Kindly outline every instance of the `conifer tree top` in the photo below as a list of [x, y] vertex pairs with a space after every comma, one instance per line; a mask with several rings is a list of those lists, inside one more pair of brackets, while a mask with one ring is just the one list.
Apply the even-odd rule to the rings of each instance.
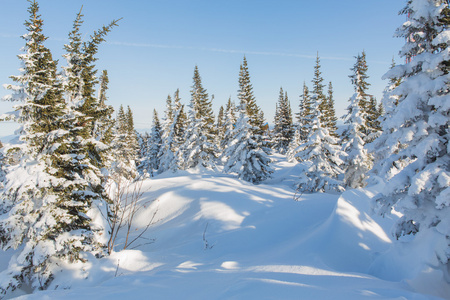
[[312, 81], [313, 85], [313, 87], [312, 92], [317, 95], [319, 99], [323, 99], [324, 98], [324, 94], [323, 90], [325, 86], [323, 83], [324, 79], [323, 80], [322, 75], [320, 61], [319, 55], [317, 52], [316, 63], [314, 67], [314, 76]]

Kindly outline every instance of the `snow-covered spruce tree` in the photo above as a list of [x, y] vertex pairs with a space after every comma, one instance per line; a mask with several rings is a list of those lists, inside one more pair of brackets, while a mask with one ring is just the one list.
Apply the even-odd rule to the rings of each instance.
[[322, 127], [327, 125], [328, 110], [325, 92], [324, 91], [325, 85], [323, 84], [324, 78], [323, 80], [322, 74], [319, 54], [317, 52], [316, 63], [314, 69], [314, 75], [312, 81], [312, 88], [311, 92], [316, 98], [315, 102], [319, 103], [318, 109], [320, 110], [321, 114], [320, 119]]
[[220, 147], [221, 150], [222, 148], [222, 155], [223, 157], [223, 152], [227, 146], [232, 140], [234, 136], [234, 130], [236, 122], [236, 108], [235, 103], [231, 101], [231, 97], [230, 97], [227, 103], [226, 109], [225, 110], [224, 137], [221, 142]]
[[286, 154], [289, 145], [293, 137], [292, 112], [287, 94], [280, 87], [279, 99], [276, 106], [276, 110], [274, 120], [274, 128], [272, 134], [272, 142], [273, 148], [277, 151], [282, 154]]
[[325, 86], [323, 83], [324, 80], [322, 76], [320, 60], [319, 56], [317, 53], [316, 63], [314, 67], [314, 76], [312, 82], [313, 86], [312, 93], [316, 95], [318, 101], [320, 101], [319, 109], [321, 113], [321, 123], [323, 127], [327, 128], [331, 135], [336, 136], [335, 132], [336, 130], [336, 119], [334, 106], [332, 86], [330, 81], [328, 89], [328, 97], [324, 91]]
[[166, 108], [164, 118], [162, 123], [162, 127], [164, 134], [164, 136], [166, 136], [170, 130], [170, 128], [172, 125], [174, 120], [173, 119], [173, 107], [172, 98], [170, 94], [167, 96], [166, 103]]
[[154, 110], [153, 115], [153, 122], [150, 134], [146, 140], [146, 148], [147, 150], [141, 161], [140, 169], [147, 173], [151, 176], [158, 170], [160, 163], [160, 156], [159, 156], [162, 143], [161, 132], [162, 134], [162, 128], [159, 120], [158, 115], [156, 110]]
[[223, 106], [221, 106], [217, 117], [216, 128], [217, 135], [216, 136], [216, 143], [220, 152], [224, 151], [223, 150], [221, 147], [221, 144], [224, 138], [226, 131], [225, 126], [224, 126], [226, 122], [225, 114]]
[[409, 18], [397, 31], [396, 36], [406, 38], [406, 43], [400, 53], [403, 57], [411, 58], [411, 62], [394, 67], [383, 78], [401, 78], [402, 82], [390, 93], [397, 96], [387, 98], [398, 102], [387, 109], [391, 117], [384, 120], [381, 138], [384, 144], [389, 146], [390, 153], [380, 163], [379, 174], [387, 183], [382, 196], [376, 199], [374, 205], [378, 212], [382, 214], [389, 213], [393, 208], [404, 215], [398, 220], [394, 235], [398, 238], [423, 232], [436, 235], [438, 239], [434, 245], [437, 259], [445, 266], [443, 270], [448, 276], [450, 253], [450, 154], [450, 134], [449, 127], [450, 123], [449, 88], [450, 77], [449, 70], [449, 54], [450, 35], [449, 26], [450, 12], [447, 1], [433, 0], [409, 0], [401, 13], [408, 14]]
[[299, 107], [299, 111], [297, 114], [297, 125], [295, 130], [294, 137], [289, 147], [287, 155], [289, 161], [293, 162], [298, 160], [296, 154], [302, 149], [301, 145], [305, 142], [311, 130], [311, 112], [312, 102], [310, 95], [309, 90], [305, 82], [303, 84], [303, 92], [300, 98]]
[[212, 108], [212, 104], [206, 91], [202, 85], [201, 79], [197, 65], [194, 70], [194, 74], [193, 79], [194, 83], [191, 92], [191, 98], [188, 115], [189, 123], [185, 133], [185, 139], [184, 144], [180, 146], [178, 158], [180, 159], [180, 168], [185, 170], [199, 166], [206, 168], [215, 168], [218, 150], [215, 141], [214, 117]]
[[172, 102], [172, 98], [169, 93], [166, 100], [166, 108], [164, 117], [161, 124], [162, 128], [162, 142], [158, 156], [160, 157], [160, 164], [158, 168], [158, 172], [161, 173], [168, 170], [170, 165], [175, 159], [176, 151], [174, 145], [174, 137], [175, 133], [173, 129], [174, 124], [173, 111], [174, 110]]
[[342, 172], [340, 165], [344, 162], [340, 159], [344, 155], [337, 143], [337, 139], [331, 135], [327, 128], [321, 124], [321, 113], [319, 106], [324, 99], [319, 98], [314, 92], [311, 97], [311, 109], [309, 115], [305, 116], [310, 121], [311, 128], [305, 141], [300, 145], [296, 151], [295, 158], [304, 164], [305, 168], [305, 172], [299, 176], [298, 191], [302, 193], [327, 192], [339, 192], [343, 191], [342, 183], [337, 178]]
[[126, 129], [127, 127], [127, 142], [128, 146], [130, 149], [130, 156], [136, 163], [138, 156], [139, 146], [137, 137], [137, 133], [135, 129], [134, 123], [134, 119], [132, 111], [130, 107], [131, 106], [127, 106], [126, 120], [127, 124]]
[[149, 162], [148, 157], [149, 149], [150, 143], [149, 145], [150, 136], [148, 132], [143, 132], [145, 133], [140, 133], [136, 136], [138, 136], [139, 151], [138, 152], [138, 159], [137, 170], [140, 177], [143, 178], [151, 176], [151, 170], [149, 170], [148, 166]]
[[105, 71], [103, 75], [103, 80], [99, 96], [95, 96], [95, 87], [99, 82], [96, 76], [97, 70], [95, 66], [99, 45], [104, 42], [107, 35], [117, 24], [119, 20], [114, 20], [109, 24], [96, 31], [84, 42], [81, 37], [80, 28], [82, 22], [81, 10], [77, 15], [72, 30], [69, 34], [69, 44], [65, 45], [66, 54], [62, 56], [67, 60], [67, 66], [63, 68], [63, 79], [66, 104], [65, 124], [69, 134], [69, 140], [66, 144], [63, 154], [57, 162], [59, 168], [64, 170], [57, 175], [67, 181], [63, 185], [66, 208], [73, 214], [80, 213], [75, 218], [75, 222], [88, 224], [87, 228], [95, 234], [94, 238], [85, 239], [86, 248], [98, 249], [104, 246], [104, 241], [99, 240], [98, 236], [104, 233], [98, 224], [93, 224], [89, 216], [99, 214], [96, 210], [100, 207], [104, 207], [108, 199], [105, 192], [104, 185], [106, 181], [106, 168], [110, 166], [111, 155], [107, 153], [111, 146], [107, 144], [113, 139], [110, 133], [112, 107], [105, 104], [108, 79]]
[[263, 149], [267, 154], [271, 151], [270, 147], [269, 134], [269, 125], [265, 121], [264, 113], [261, 109], [257, 104], [254, 95], [249, 73], [246, 57], [244, 56], [243, 62], [240, 67], [239, 77], [238, 82], [239, 82], [238, 99], [240, 103], [243, 101], [246, 103], [247, 112], [254, 135], [261, 135], [263, 142]]
[[327, 116], [326, 120], [327, 122], [326, 126], [330, 131], [332, 135], [337, 137], [338, 136], [336, 133], [337, 127], [336, 122], [337, 124], [337, 119], [335, 109], [335, 103], [333, 95], [334, 94], [333, 89], [332, 82], [330, 81], [328, 85], [327, 98], [326, 97], [327, 107]]
[[257, 104], [253, 92], [253, 87], [251, 83], [250, 78], [247, 61], [244, 55], [243, 62], [240, 66], [239, 78], [239, 82], [238, 99], [240, 103], [245, 101], [248, 116], [251, 125], [255, 134], [259, 134], [260, 135], [264, 134], [264, 129], [263, 131], [264, 123], [264, 115], [262, 111]]
[[[106, 160], [110, 155], [106, 153], [110, 146], [106, 144], [109, 138], [96, 136], [94, 130], [97, 124], [102, 124], [102, 118], [107, 117], [113, 112], [112, 108], [105, 104], [100, 106], [100, 100], [95, 95], [95, 86], [98, 82], [96, 76], [97, 70], [94, 64], [97, 59], [98, 47], [104, 41], [106, 36], [118, 21], [113, 21], [92, 34], [87, 41], [82, 42], [81, 46], [74, 50], [69, 46], [77, 43], [81, 21], [81, 11], [75, 20], [74, 29], [69, 35], [70, 44], [66, 48], [67, 54], [65, 55], [68, 65], [63, 76], [65, 82], [72, 80], [72, 85], [63, 85], [66, 96], [66, 107], [64, 119], [67, 138], [58, 149], [52, 155], [52, 160], [56, 169], [53, 173], [60, 180], [59, 184], [54, 190], [60, 192], [57, 209], [49, 209], [53, 211], [64, 210], [68, 212], [57, 219], [59, 232], [62, 236], [59, 240], [59, 246], [58, 251], [67, 252], [67, 254], [58, 255], [58, 258], [64, 258], [72, 262], [86, 260], [84, 252], [102, 255], [105, 245], [105, 234], [103, 224], [96, 223], [91, 217], [100, 215], [99, 209], [106, 206], [108, 201], [104, 188], [106, 168], [109, 164]], [[65, 235], [61, 234], [65, 231]]]
[[11, 147], [8, 151], [10, 163], [5, 181], [5, 186], [0, 195], [1, 200], [0, 241], [3, 249], [22, 247], [18, 254], [11, 259], [10, 267], [2, 273], [1, 289], [4, 294], [23, 285], [30, 289], [46, 288], [59, 268], [59, 261], [77, 262], [86, 260], [86, 252], [97, 254], [102, 253], [103, 245], [98, 234], [102, 229], [93, 224], [91, 218], [102, 199], [102, 188], [99, 169], [93, 165], [86, 148], [79, 147], [74, 154], [74, 144], [79, 142], [73, 134], [73, 126], [81, 126], [73, 122], [75, 118], [70, 107], [66, 106], [63, 96], [63, 90], [56, 72], [56, 63], [52, 58], [50, 51], [43, 45], [46, 38], [42, 33], [43, 22], [38, 13], [39, 8], [37, 2], [30, 1], [29, 13], [30, 17], [25, 24], [29, 32], [22, 37], [26, 40], [25, 54], [19, 56], [23, 64], [22, 75], [11, 77], [18, 85], [6, 86], [14, 93], [6, 99], [22, 103], [16, 106], [16, 120], [23, 124], [20, 133], [22, 143]]
[[369, 77], [367, 74], [368, 68], [366, 60], [366, 55], [364, 51], [356, 56], [356, 62], [351, 70], [352, 70], [353, 74], [349, 76], [353, 85], [354, 85], [356, 93], [358, 93], [360, 98], [359, 105], [363, 113], [363, 117], [365, 121], [363, 126], [360, 128], [363, 135], [364, 142], [367, 143], [373, 140], [379, 132], [379, 128], [372, 128], [369, 126], [374, 124], [370, 122], [376, 117], [372, 115], [374, 111], [369, 111], [369, 105], [371, 96], [367, 92], [370, 85], [367, 81]]
[[134, 130], [132, 115], [129, 105], [126, 114], [121, 104], [118, 112], [115, 123], [114, 139], [112, 143], [113, 153], [113, 161], [111, 168], [111, 172], [119, 175], [127, 179], [131, 179], [136, 178], [137, 174], [136, 162], [137, 158], [138, 148], [137, 137]]
[[271, 160], [263, 150], [261, 135], [255, 134], [254, 135], [246, 107], [246, 102], [242, 101], [239, 107], [239, 115], [233, 131], [233, 138], [227, 145], [224, 151], [223, 157], [224, 165], [224, 172], [229, 173], [233, 172], [237, 173], [239, 178], [250, 182], [256, 184], [268, 178], [273, 171], [269, 164], [270, 164]]
[[294, 133], [293, 126], [293, 118], [292, 111], [289, 99], [286, 91], [285, 93], [284, 100], [287, 113], [285, 114], [288, 121], [285, 123], [289, 124], [287, 127], [286, 131], [288, 136], [290, 136], [290, 140], [292, 140], [293, 134]]
[[[52, 190], [58, 183], [56, 178], [47, 172], [53, 170], [52, 162], [48, 159], [53, 151], [57, 150], [56, 140], [60, 137], [58, 133], [62, 126], [62, 117], [65, 107], [60, 84], [57, 79], [56, 72], [56, 63], [52, 58], [51, 52], [43, 45], [47, 38], [42, 34], [43, 22], [40, 16], [38, 3], [30, 1], [30, 6], [28, 10], [30, 17], [25, 23], [27, 31], [22, 37], [26, 43], [23, 49], [24, 53], [18, 56], [22, 63], [21, 74], [17, 76], [10, 76], [17, 85], [5, 85], [7, 89], [11, 90], [12, 94], [3, 98], [8, 101], [21, 102], [15, 108], [15, 113], [10, 117], [22, 124], [19, 130], [21, 144], [15, 145], [7, 149], [10, 164], [0, 196], [1, 204], [0, 235], [0, 242], [3, 250], [16, 249], [24, 245], [18, 256], [12, 258], [10, 262], [11, 266], [2, 272], [2, 280], [0, 287], [3, 294], [10, 290], [14, 290], [24, 284], [33, 288], [46, 287], [51, 280], [52, 276], [50, 257], [56, 254], [57, 245], [55, 238], [47, 242], [47, 235], [59, 231], [53, 223], [57, 216], [49, 212], [47, 208], [54, 205], [59, 195]], [[67, 212], [56, 212], [61, 215]], [[60, 130], [62, 136], [65, 130]], [[61, 237], [58, 233], [54, 237]]]
[[343, 116], [344, 122], [347, 126], [342, 135], [342, 149], [347, 155], [344, 160], [345, 162], [345, 175], [344, 182], [346, 186], [353, 188], [363, 187], [365, 184], [365, 179], [372, 166], [372, 159], [365, 148], [365, 134], [368, 121], [366, 96], [364, 93], [364, 88], [366, 85], [364, 81], [365, 71], [361, 66], [366, 66], [361, 61], [363, 56], [359, 55], [356, 58], [356, 62], [352, 70], [353, 74], [349, 76], [354, 86], [355, 93], [349, 100], [350, 104], [347, 108], [347, 113]]
[[169, 170], [174, 172], [180, 168], [180, 160], [179, 155], [181, 154], [179, 150], [184, 141], [187, 124], [187, 117], [184, 111], [184, 105], [181, 104], [181, 100], [179, 96], [179, 89], [174, 94], [174, 100], [172, 105], [172, 99], [169, 95], [167, 102], [166, 116], [164, 121], [166, 129], [163, 129], [162, 142], [159, 154], [160, 158], [160, 162], [158, 170], [159, 173]]

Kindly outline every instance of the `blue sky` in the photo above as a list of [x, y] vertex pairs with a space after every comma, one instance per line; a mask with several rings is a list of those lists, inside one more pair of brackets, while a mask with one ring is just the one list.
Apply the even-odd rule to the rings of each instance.
[[[142, 1], [94, 0], [40, 0], [40, 12], [44, 20], [44, 32], [49, 38], [46, 45], [63, 66], [63, 47], [75, 16], [82, 6], [85, 22], [82, 31], [88, 36], [96, 29], [116, 18], [123, 18], [107, 38], [107, 42], [100, 47], [98, 70], [107, 69], [110, 77], [109, 103], [116, 108], [121, 104], [130, 105], [134, 113], [136, 128], [147, 128], [151, 126], [153, 108], [157, 109], [162, 118], [165, 107], [165, 99], [179, 87], [183, 103], [189, 104], [194, 66], [198, 65], [203, 84], [210, 95], [215, 94], [214, 107], [216, 112], [230, 97], [236, 101], [239, 67], [245, 54], [246, 56], [257, 102], [265, 113], [267, 121], [272, 122], [280, 87], [287, 91], [293, 110], [297, 112], [298, 102], [304, 80], [310, 87], [317, 51], [321, 59], [323, 76], [326, 82], [332, 81], [334, 87], [337, 115], [342, 115], [353, 92], [353, 88], [348, 77], [356, 55], [365, 49], [369, 68], [370, 92], [380, 99], [386, 83], [380, 79], [389, 68], [393, 56], [399, 64], [403, 61], [397, 54], [404, 41], [393, 37], [395, 30], [406, 18], [397, 14], [406, 1], [394, 0], [353, 0], [337, 1], [269, 0], [156, 0]], [[28, 15], [27, 11], [28, 3], [24, 0], [0, 0], [0, 83], [11, 83], [9, 76], [18, 74], [19, 62], [16, 57], [24, 43], [19, 36], [25, 33], [23, 24]], [[0, 130], [0, 136], [10, 133], [12, 124], [2, 124]], [[0, 103], [0, 113], [11, 110], [10, 103]], [[0, 89], [0, 97], [8, 93], [4, 89]]]

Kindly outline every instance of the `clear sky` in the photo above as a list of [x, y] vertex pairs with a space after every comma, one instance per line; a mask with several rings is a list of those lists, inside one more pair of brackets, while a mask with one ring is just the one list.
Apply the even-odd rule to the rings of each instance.
[[[389, 69], [393, 56], [398, 64], [403, 61], [397, 55], [404, 41], [393, 37], [395, 31], [406, 19], [397, 13], [405, 4], [405, 0], [345, 0], [341, 1], [271, 0], [120, 0], [39, 0], [40, 12], [44, 20], [44, 32], [49, 38], [46, 44], [61, 66], [66, 64], [61, 56], [75, 17], [82, 6], [85, 22], [82, 29], [87, 38], [95, 30], [114, 19], [123, 18], [120, 23], [107, 37], [107, 42], [100, 47], [97, 64], [98, 70], [107, 69], [110, 81], [108, 95], [110, 104], [117, 109], [120, 104], [129, 105], [133, 109], [136, 129], [151, 128], [153, 107], [163, 116], [167, 94], [173, 94], [178, 87], [184, 104], [189, 104], [194, 66], [198, 65], [204, 88], [215, 97], [213, 105], [216, 113], [221, 105], [225, 105], [229, 97], [236, 101], [237, 96], [239, 67], [246, 54], [256, 100], [265, 113], [267, 121], [272, 122], [280, 87], [287, 91], [293, 111], [297, 112], [298, 102], [304, 80], [310, 87], [317, 51], [321, 59], [323, 76], [327, 84], [331, 80], [334, 87], [337, 115], [343, 115], [353, 88], [348, 77], [356, 55], [364, 50], [367, 56], [371, 86], [369, 92], [380, 99], [386, 83], [380, 78]], [[28, 17], [26, 0], [0, 0], [0, 83], [12, 83], [8, 76], [19, 74], [19, 61], [16, 57], [24, 43], [20, 36], [25, 33], [24, 22]], [[12, 124], [0, 123], [0, 136], [10, 133]], [[0, 113], [11, 110], [11, 104], [2, 102], [0, 106]], [[0, 87], [0, 97], [6, 95], [7, 91]]]

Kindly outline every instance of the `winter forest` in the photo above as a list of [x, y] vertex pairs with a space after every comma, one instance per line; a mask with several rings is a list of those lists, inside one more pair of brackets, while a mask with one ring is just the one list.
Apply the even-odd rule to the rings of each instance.
[[132, 108], [125, 105], [115, 111], [108, 103], [108, 71], [96, 69], [99, 47], [123, 20], [115, 20], [90, 34], [83, 31], [83, 10], [76, 13], [62, 60], [53, 56], [43, 32], [45, 18], [40, 15], [38, 1], [28, 0], [29, 5], [18, 74], [10, 77], [14, 84], [3, 85], [11, 93], [2, 100], [14, 103], [14, 111], [0, 115], [0, 121], [16, 121], [20, 126], [11, 140], [0, 142], [0, 298], [40, 299], [45, 296], [54, 299], [104, 298], [219, 299], [450, 299], [450, 9], [448, 0], [407, 0], [401, 13], [407, 19], [394, 34], [405, 42], [399, 51], [404, 63], [393, 63], [384, 76], [387, 85], [380, 100], [368, 93], [370, 82], [366, 53], [356, 48], [353, 67], [342, 71], [354, 89], [344, 116], [336, 116], [332, 82], [326, 81], [318, 52], [310, 81], [303, 82], [302, 95], [290, 96], [280, 87], [274, 120], [267, 120], [255, 97], [251, 77], [251, 60], [244, 56], [236, 75], [237, 101], [231, 99], [217, 111], [213, 111], [213, 98], [202, 83], [201, 70], [194, 65], [190, 100], [181, 99], [179, 90], [169, 91], [164, 111], [153, 110], [153, 124], [149, 133], [135, 131]]

